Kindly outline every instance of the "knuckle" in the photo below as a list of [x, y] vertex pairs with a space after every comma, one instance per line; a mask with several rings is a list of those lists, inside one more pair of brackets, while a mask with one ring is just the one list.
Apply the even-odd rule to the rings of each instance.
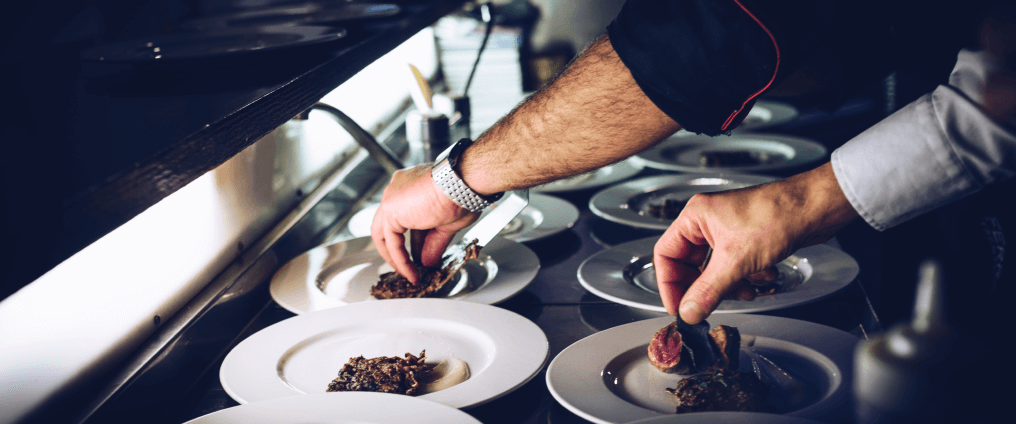
[[713, 283], [700, 281], [689, 287], [688, 295], [701, 301], [700, 304], [711, 305], [719, 303], [723, 292], [717, 288]]

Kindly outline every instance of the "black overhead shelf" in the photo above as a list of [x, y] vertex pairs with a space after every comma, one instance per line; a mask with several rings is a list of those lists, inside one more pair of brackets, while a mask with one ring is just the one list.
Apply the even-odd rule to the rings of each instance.
[[3, 28], [0, 62], [0, 95], [6, 112], [0, 115], [0, 152], [3, 180], [4, 239], [11, 253], [2, 256], [2, 268], [8, 270], [0, 287], [0, 301], [75, 253], [226, 160], [310, 106], [360, 70], [442, 16], [456, 10], [465, 0], [393, 1], [402, 7], [402, 13], [388, 18], [342, 24], [349, 34], [341, 40], [292, 52], [234, 63], [224, 62], [211, 67], [142, 67], [83, 61], [80, 52], [99, 43], [165, 32], [183, 20], [221, 10], [223, 1], [203, 0], [152, 2], [41, 0], [10, 16], [19, 23]]

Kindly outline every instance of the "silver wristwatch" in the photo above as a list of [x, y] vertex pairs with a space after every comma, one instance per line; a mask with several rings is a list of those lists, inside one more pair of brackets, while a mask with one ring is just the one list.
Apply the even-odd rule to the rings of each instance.
[[473, 142], [470, 138], [463, 138], [448, 148], [437, 157], [434, 165], [431, 170], [432, 177], [438, 187], [452, 200], [460, 206], [472, 212], [478, 212], [494, 203], [502, 197], [503, 193], [498, 193], [491, 196], [482, 196], [468, 187], [462, 179], [457, 168], [462, 154]]

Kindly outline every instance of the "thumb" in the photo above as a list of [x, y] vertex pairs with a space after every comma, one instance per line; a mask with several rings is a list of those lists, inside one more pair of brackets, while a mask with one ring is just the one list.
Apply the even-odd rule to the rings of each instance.
[[718, 250], [713, 252], [710, 262], [702, 273], [687, 289], [680, 303], [679, 314], [684, 321], [690, 324], [697, 324], [706, 318], [719, 304], [726, 293], [736, 286], [739, 281], [744, 277], [740, 270], [740, 266], [733, 262], [727, 253]]

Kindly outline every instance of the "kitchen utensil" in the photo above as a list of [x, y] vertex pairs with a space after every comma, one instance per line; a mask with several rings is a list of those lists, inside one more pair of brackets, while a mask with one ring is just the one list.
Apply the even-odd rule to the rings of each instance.
[[[677, 330], [680, 335], [684, 350], [688, 352], [688, 357], [691, 361], [690, 368], [691, 372], [695, 373], [703, 371], [716, 362], [717, 356], [712, 347], [709, 334], [711, 327], [708, 322], [704, 319], [697, 324], [693, 325], [686, 323], [678, 313], [675, 317], [675, 321], [677, 325]], [[712, 253], [711, 245], [701, 266], [703, 272], [707, 265]]]
[[445, 254], [443, 266], [447, 266], [456, 262], [462, 262], [466, 255], [466, 247], [475, 240], [478, 247], [483, 247], [507, 226], [529, 203], [529, 194], [528, 189], [520, 189], [507, 192], [501, 200], [483, 217], [472, 226], [462, 237], [462, 241], [449, 247]]
[[409, 64], [412, 80], [410, 84], [410, 94], [417, 109], [424, 113], [433, 113], [433, 101], [432, 99], [433, 93], [429, 85], [429, 83], [415, 65]]
[[774, 388], [770, 400], [778, 410], [783, 411], [789, 410], [791, 406], [800, 403], [807, 395], [805, 385], [799, 380], [795, 378], [770, 359], [758, 353], [753, 347], [756, 341], [756, 336], [748, 334], [741, 334], [741, 350], [751, 359], [752, 370], [759, 379], [770, 384]]

